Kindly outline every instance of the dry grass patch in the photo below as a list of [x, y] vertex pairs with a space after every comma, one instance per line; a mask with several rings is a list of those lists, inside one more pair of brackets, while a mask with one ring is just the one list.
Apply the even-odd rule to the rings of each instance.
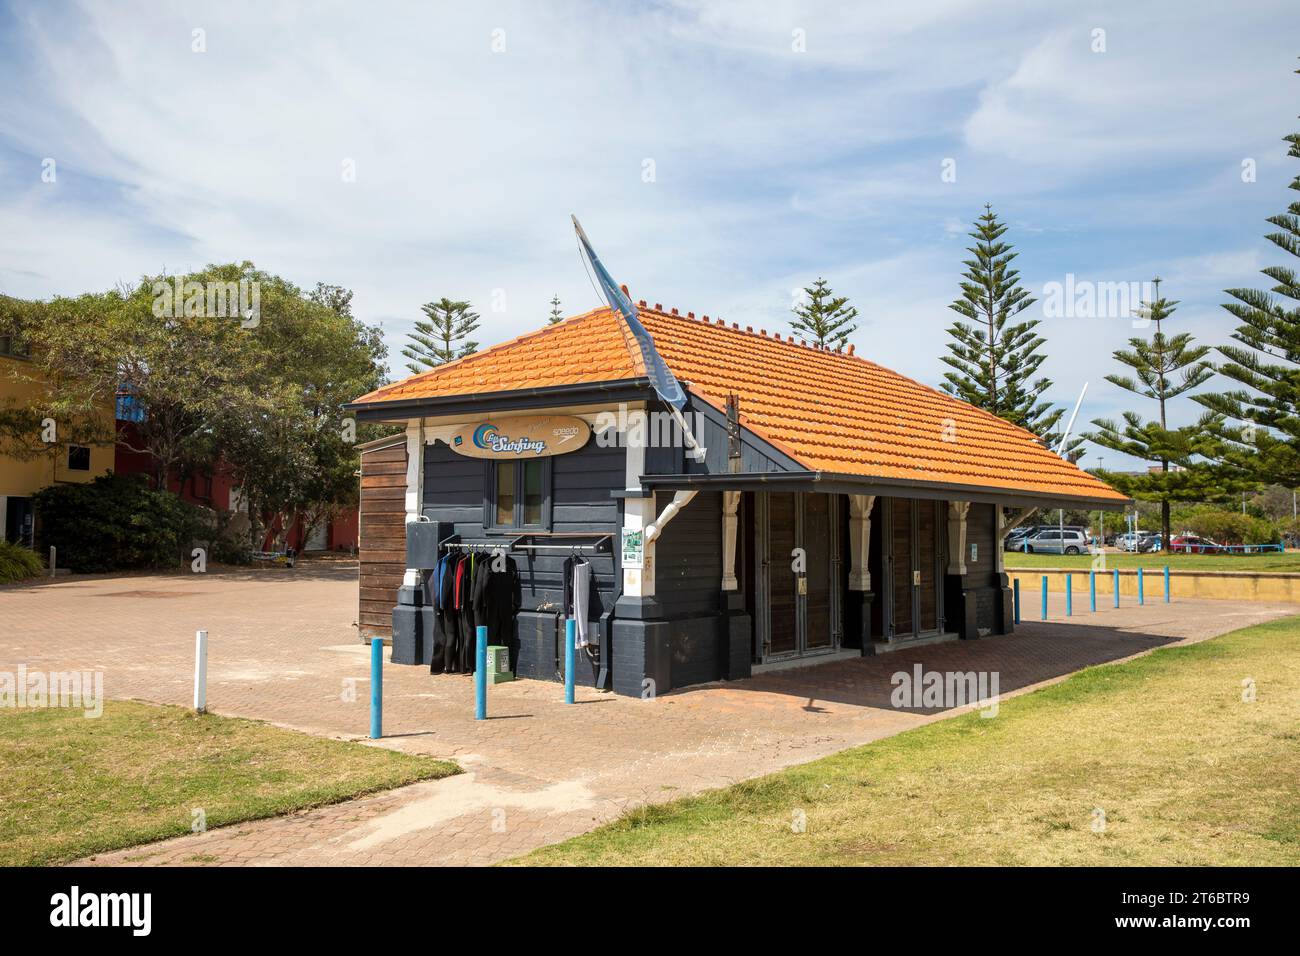
[[0, 865], [32, 865], [56, 863], [191, 832], [194, 808], [204, 810], [207, 828], [273, 816], [458, 772], [455, 764], [359, 744], [310, 736], [248, 720], [196, 714], [182, 708], [107, 700], [102, 717], [89, 719], [79, 709], [0, 710]]
[[[1090, 668], [1052, 687], [1002, 702], [998, 717], [958, 716], [776, 774], [668, 804], [638, 808], [613, 824], [514, 861], [530, 865], [934, 865], [1295, 865], [1300, 862], [1300, 617], [1259, 625], [1195, 645], [1163, 649], [1126, 663]], [[1243, 701], [1243, 680], [1253, 681], [1255, 701]], [[806, 831], [796, 832], [801, 813]]]

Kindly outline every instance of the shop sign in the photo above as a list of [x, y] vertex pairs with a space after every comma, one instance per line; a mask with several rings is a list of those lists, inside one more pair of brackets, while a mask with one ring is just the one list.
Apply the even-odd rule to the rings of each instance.
[[495, 460], [554, 456], [578, 450], [586, 444], [591, 434], [590, 426], [582, 419], [574, 416], [518, 416], [507, 418], [496, 418], [465, 424], [449, 438], [450, 447], [459, 454], [469, 457]]

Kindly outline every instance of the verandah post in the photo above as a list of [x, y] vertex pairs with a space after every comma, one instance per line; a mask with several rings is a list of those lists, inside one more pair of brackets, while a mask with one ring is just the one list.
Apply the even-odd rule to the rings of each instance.
[[488, 629], [486, 625], [478, 625], [476, 631], [477, 642], [475, 674], [476, 720], [485, 720], [487, 715], [487, 657]]
[[575, 703], [575, 660], [576, 620], [571, 617], [566, 619], [565, 630], [565, 687], [564, 692], [566, 705]]

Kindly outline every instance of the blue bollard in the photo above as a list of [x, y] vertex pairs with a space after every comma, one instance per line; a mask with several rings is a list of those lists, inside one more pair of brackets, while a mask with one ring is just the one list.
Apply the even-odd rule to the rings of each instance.
[[1041, 580], [1041, 614], [1042, 620], [1047, 620], [1048, 591], [1047, 587], [1048, 579], [1045, 574]]
[[571, 617], [566, 620], [565, 635], [565, 704], [575, 704], [575, 656], [576, 634], [576, 621]]
[[1072, 574], [1067, 572], [1065, 576], [1066, 606], [1066, 617], [1072, 616]]
[[1021, 609], [1020, 598], [1020, 579], [1016, 578], [1013, 583], [1013, 595], [1014, 623], [1019, 624], [1021, 620], [1020, 607]]
[[1096, 612], [1096, 575], [1095, 571], [1090, 571], [1089, 577], [1090, 612]]
[[1138, 600], [1139, 605], [1144, 605], [1143, 569], [1140, 566], [1137, 570]]
[[383, 640], [377, 637], [371, 637], [371, 688], [370, 711], [370, 738], [377, 739], [382, 737], [382, 686]]
[[1120, 574], [1119, 569], [1114, 569], [1113, 576], [1113, 586], [1114, 608], [1120, 608]]
[[487, 712], [487, 660], [488, 628], [480, 624], [477, 628], [476, 664], [475, 671], [475, 695], [476, 701], [475, 720], [486, 720]]
[[1165, 603], [1169, 603], [1171, 594], [1170, 585], [1170, 570], [1169, 566], [1164, 566], [1164, 597]]

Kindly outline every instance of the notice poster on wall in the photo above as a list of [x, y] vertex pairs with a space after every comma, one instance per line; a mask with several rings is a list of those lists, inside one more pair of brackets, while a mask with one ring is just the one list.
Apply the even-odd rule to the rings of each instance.
[[639, 530], [622, 529], [621, 565], [625, 568], [642, 568], [644, 564], [644, 532]]

